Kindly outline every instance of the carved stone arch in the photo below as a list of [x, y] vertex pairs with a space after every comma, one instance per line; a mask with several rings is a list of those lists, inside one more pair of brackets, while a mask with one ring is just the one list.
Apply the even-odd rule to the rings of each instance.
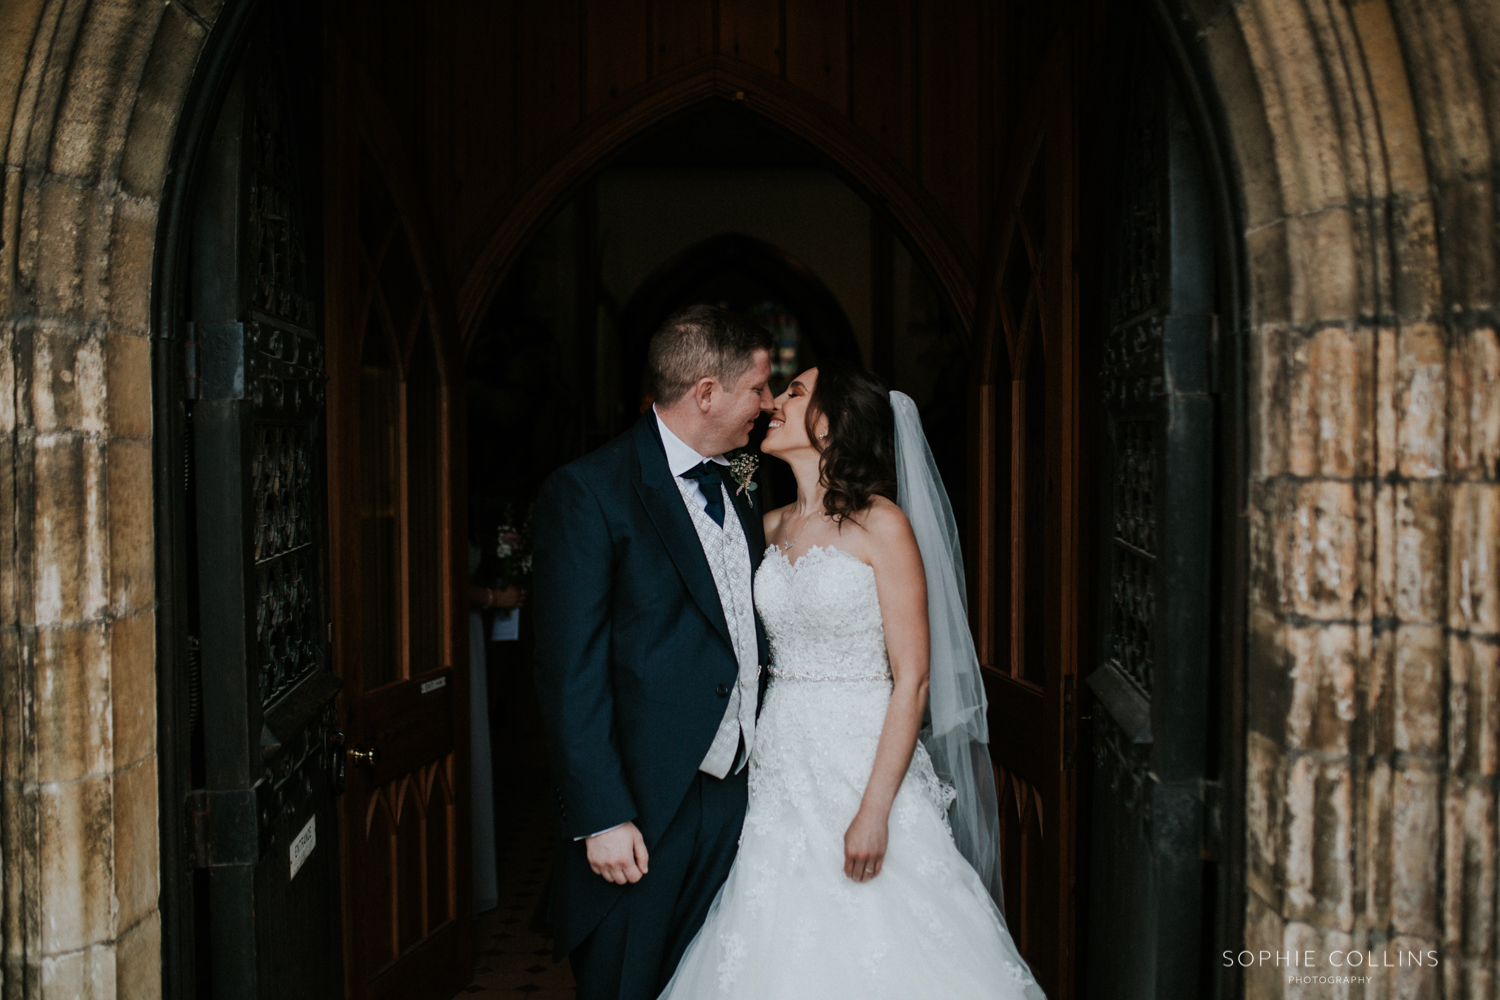
[[633, 137], [652, 126], [705, 100], [737, 101], [812, 145], [864, 190], [905, 230], [914, 248], [930, 267], [966, 333], [973, 313], [975, 260], [947, 216], [909, 171], [898, 163], [888, 150], [833, 109], [774, 76], [741, 63], [716, 59], [659, 76], [593, 115], [556, 144], [513, 188], [517, 193], [493, 211], [482, 230], [490, 234], [469, 265], [458, 294], [458, 311], [467, 344], [504, 276], [534, 234], [539, 231], [555, 205]]

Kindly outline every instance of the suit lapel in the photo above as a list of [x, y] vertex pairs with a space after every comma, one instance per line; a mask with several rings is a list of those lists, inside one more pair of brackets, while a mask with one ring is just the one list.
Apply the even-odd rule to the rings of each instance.
[[754, 492], [749, 489], [737, 492], [738, 485], [726, 469], [725, 485], [733, 505], [740, 518], [749, 550], [752, 572], [757, 570], [766, 547], [762, 517], [760, 513], [755, 509]]
[[[756, 492], [748, 489], [736, 494], [737, 485], [731, 476], [726, 478], [726, 488], [730, 493], [733, 506], [740, 517], [750, 551], [752, 579], [758, 570], [766, 549], [762, 514], [758, 511], [754, 498]], [[763, 664], [769, 661], [769, 650], [768, 639], [758, 612], [754, 616], [757, 638], [758, 662]]]
[[640, 477], [635, 484], [640, 499], [695, 602], [733, 650], [733, 645], [716, 586], [699, 538], [668, 467], [653, 412], [648, 409], [636, 427], [635, 444], [639, 462]]

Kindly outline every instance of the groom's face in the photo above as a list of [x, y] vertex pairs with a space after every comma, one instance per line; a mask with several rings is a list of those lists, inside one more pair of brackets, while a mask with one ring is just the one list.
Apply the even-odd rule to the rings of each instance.
[[774, 403], [769, 389], [770, 367], [769, 352], [762, 350], [755, 352], [751, 365], [733, 387], [722, 387], [713, 393], [706, 416], [716, 438], [717, 450], [709, 453], [721, 453], [746, 446], [755, 423], [763, 411], [769, 411]]

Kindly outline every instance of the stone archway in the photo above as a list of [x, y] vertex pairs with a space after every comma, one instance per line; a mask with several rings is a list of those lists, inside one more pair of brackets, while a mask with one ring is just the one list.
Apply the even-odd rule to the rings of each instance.
[[[1457, 990], [1481, 993], [1495, 976], [1495, 712], [1500, 585], [1494, 552], [1500, 529], [1500, 346], [1496, 337], [1495, 149], [1500, 138], [1499, 10], [1481, 3], [1374, 0], [1330, 6], [1287, 0], [1193, 4], [1179, 21], [1226, 129], [1242, 218], [1249, 292], [1246, 653], [1246, 943], [1248, 950], [1399, 948], [1442, 955], [1442, 969], [1403, 967], [1390, 974], [1399, 985], [1457, 975]], [[6, 995], [153, 996], [160, 989], [163, 941], [157, 898], [163, 837], [158, 825], [156, 672], [159, 599], [154, 587], [152, 348], [161, 212], [183, 113], [209, 33], [226, 14], [211, 1], [154, 5], [21, 0], [0, 14], [0, 132], [7, 137], [0, 300], [8, 394], [3, 421], [3, 731], [4, 963]], [[941, 281], [968, 314], [973, 264], [952, 253]], [[1281, 972], [1258, 964], [1244, 970], [1249, 997], [1284, 994]], [[766, 83], [721, 72], [696, 84], [728, 98]], [[483, 285], [466, 285], [454, 308], [466, 318], [482, 306]]]

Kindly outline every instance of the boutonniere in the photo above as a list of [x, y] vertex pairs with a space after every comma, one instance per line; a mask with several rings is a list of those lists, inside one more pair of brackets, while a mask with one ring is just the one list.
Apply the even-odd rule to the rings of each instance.
[[730, 459], [730, 473], [738, 484], [736, 495], [747, 490], [752, 491], [756, 490], [758, 485], [753, 478], [758, 467], [758, 455], [750, 452], [741, 452]]

